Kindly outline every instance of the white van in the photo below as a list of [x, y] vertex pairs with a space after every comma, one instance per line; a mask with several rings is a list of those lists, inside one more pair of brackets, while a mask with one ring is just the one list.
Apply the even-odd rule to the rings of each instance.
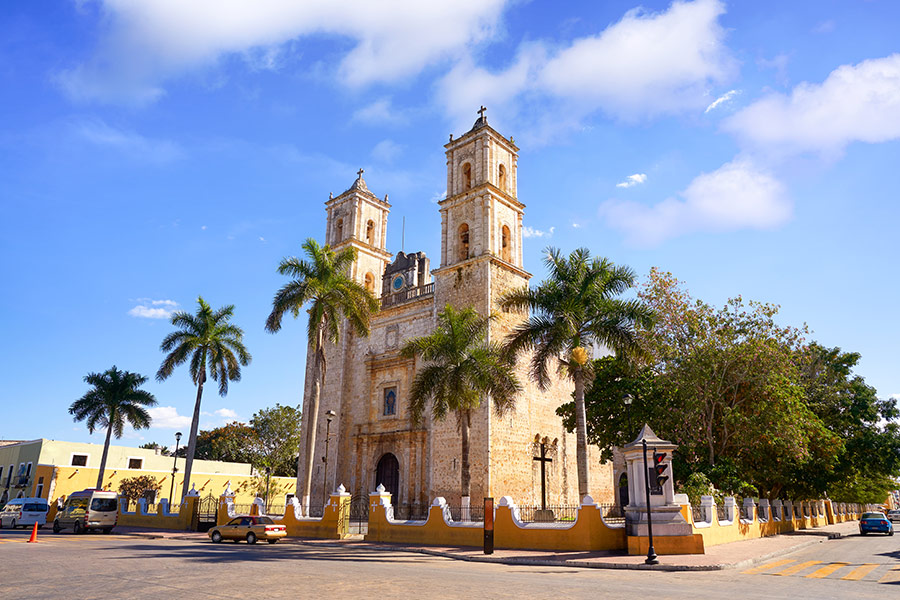
[[6, 527], [15, 528], [21, 526], [25, 527], [32, 526], [37, 523], [39, 528], [46, 524], [46, 519], [49, 508], [47, 500], [40, 498], [17, 498], [9, 501], [0, 513], [0, 528]]
[[118, 514], [118, 493], [96, 489], [88, 489], [72, 493], [66, 500], [62, 509], [58, 511], [53, 526], [54, 533], [58, 533], [61, 529], [72, 527], [76, 535], [92, 529], [110, 533], [117, 522]]

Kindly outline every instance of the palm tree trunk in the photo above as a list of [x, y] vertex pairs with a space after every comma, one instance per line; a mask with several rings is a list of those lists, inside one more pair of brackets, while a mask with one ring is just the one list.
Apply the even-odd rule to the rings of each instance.
[[469, 456], [470, 452], [469, 445], [469, 434], [470, 424], [469, 411], [465, 410], [460, 415], [460, 425], [462, 442], [461, 445], [461, 495], [464, 497], [470, 497], [470, 473]]
[[101, 459], [96, 488], [99, 489], [103, 489], [102, 484], [108, 455], [108, 451], [111, 439], [112, 430], [113, 428], [112, 417], [111, 415]]
[[589, 492], [588, 449], [586, 430], [586, 412], [584, 398], [585, 391], [583, 370], [579, 367], [574, 371], [576, 422], [576, 451], [579, 494], [579, 503]]
[[[302, 475], [302, 490], [301, 497], [304, 510], [308, 511], [311, 492], [312, 475], [315, 455], [316, 429], [318, 421], [321, 387], [323, 377], [324, 333], [324, 327], [320, 323], [317, 333], [311, 397], [308, 409], [308, 415], [304, 415], [303, 418], [308, 418], [307, 426], [305, 471]], [[298, 472], [298, 487], [300, 483], [300, 476]]]
[[196, 445], [199, 422], [203, 385], [206, 379], [205, 368], [205, 360], [204, 362], [204, 368], [201, 372], [198, 384], [197, 392], [190, 433], [188, 447], [186, 454], [184, 477], [181, 499], [182, 504], [187, 493], [190, 489], [190, 480]]

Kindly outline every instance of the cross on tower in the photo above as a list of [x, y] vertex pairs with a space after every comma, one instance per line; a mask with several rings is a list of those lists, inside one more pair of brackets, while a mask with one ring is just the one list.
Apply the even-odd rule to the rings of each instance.
[[484, 114], [486, 111], [487, 110], [485, 106], [481, 105], [479, 110], [477, 111], [479, 114], [481, 119], [484, 119]]
[[533, 457], [533, 461], [539, 461], [541, 469], [541, 488], [542, 510], [546, 510], [546, 463], [552, 462], [552, 459], [546, 456], [546, 441], [540, 441], [540, 457]]
[[363, 173], [364, 173], [364, 169], [360, 168], [358, 172], [357, 171], [358, 178], [362, 179], [361, 178]]

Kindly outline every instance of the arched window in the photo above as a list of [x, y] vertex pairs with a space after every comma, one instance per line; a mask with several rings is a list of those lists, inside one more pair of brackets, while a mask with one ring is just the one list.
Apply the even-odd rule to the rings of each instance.
[[511, 255], [511, 246], [510, 231], [509, 226], [503, 225], [501, 232], [501, 258], [507, 262], [512, 262]]
[[498, 186], [501, 190], [506, 191], [506, 171], [505, 166], [501, 164], [498, 170]]
[[466, 260], [469, 256], [469, 226], [464, 223], [459, 227], [458, 234], [459, 245], [458, 248], [458, 261]]
[[368, 272], [365, 276], [365, 281], [364, 285], [366, 290], [374, 294], [375, 289], [374, 288], [374, 277], [372, 273]]
[[387, 416], [396, 415], [396, 387], [385, 388], [384, 392], [383, 415]]
[[336, 244], [343, 240], [343, 220], [339, 218], [336, 222], [335, 227], [334, 238], [333, 243]]
[[366, 240], [369, 245], [374, 245], [374, 237], [375, 225], [373, 221], [369, 220], [366, 227]]
[[470, 163], [465, 163], [463, 166], [463, 190], [467, 190], [471, 189], [472, 181], [472, 169]]

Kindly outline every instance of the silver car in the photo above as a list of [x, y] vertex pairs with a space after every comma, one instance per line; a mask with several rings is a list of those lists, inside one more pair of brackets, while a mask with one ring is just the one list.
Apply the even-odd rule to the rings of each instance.
[[888, 519], [893, 522], [900, 522], [900, 510], [890, 510], [892, 511], [888, 511], [887, 516]]

